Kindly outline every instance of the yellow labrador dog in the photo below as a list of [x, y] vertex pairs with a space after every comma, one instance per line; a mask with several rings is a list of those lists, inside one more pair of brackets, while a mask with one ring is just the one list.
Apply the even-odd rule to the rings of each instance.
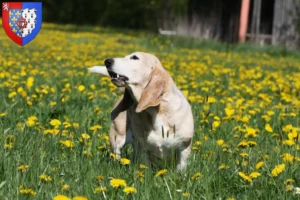
[[191, 150], [192, 139], [194, 132], [194, 122], [191, 107], [182, 93], [177, 87], [168, 73], [162, 66], [158, 58], [151, 54], [139, 52], [136, 52], [122, 58], [105, 59], [105, 64], [106, 68], [96, 66], [88, 69], [92, 72], [99, 73], [111, 77], [112, 83], [118, 87], [125, 87], [123, 98], [115, 106], [111, 114], [112, 122], [110, 132], [110, 138], [114, 152], [120, 155], [120, 150], [125, 143], [133, 142], [135, 147], [135, 155], [141, 159], [147, 164], [161, 160], [171, 161], [175, 152], [176, 156], [176, 165], [178, 170], [185, 170]]

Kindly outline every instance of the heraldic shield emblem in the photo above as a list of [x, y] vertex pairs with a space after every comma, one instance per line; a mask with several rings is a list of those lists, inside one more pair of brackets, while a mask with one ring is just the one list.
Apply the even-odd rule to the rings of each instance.
[[42, 2], [2, 2], [2, 21], [3, 27], [7, 35], [16, 43], [22, 46], [27, 44], [34, 39], [39, 32], [41, 28], [42, 20]]

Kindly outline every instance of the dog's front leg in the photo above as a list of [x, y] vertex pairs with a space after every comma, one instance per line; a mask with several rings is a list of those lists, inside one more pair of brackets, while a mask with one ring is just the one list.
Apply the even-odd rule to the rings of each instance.
[[179, 150], [178, 155], [177, 165], [176, 167], [178, 171], [183, 172], [186, 170], [187, 165], [189, 156], [191, 152], [191, 145], [188, 146], [188, 147], [182, 150]]
[[143, 145], [139, 145], [136, 141], [133, 144], [133, 149], [134, 149], [133, 153], [131, 157], [131, 160], [136, 163], [143, 164], [144, 164], [150, 167], [150, 161], [148, 152], [141, 146]]

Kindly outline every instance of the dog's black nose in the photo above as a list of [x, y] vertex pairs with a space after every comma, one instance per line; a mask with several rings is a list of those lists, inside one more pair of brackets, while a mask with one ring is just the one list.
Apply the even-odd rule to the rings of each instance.
[[111, 68], [114, 62], [114, 60], [112, 59], [106, 59], [104, 63], [106, 64], [104, 65], [108, 68]]

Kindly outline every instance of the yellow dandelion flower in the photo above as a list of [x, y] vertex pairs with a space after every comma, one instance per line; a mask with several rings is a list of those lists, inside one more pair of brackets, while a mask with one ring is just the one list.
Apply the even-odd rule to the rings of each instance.
[[292, 191], [294, 187], [292, 186], [294, 185], [286, 185], [286, 192], [288, 192]]
[[73, 127], [76, 128], [77, 128], [81, 125], [78, 123], [73, 123]]
[[194, 151], [198, 151], [200, 149], [197, 147], [193, 146], [192, 149]]
[[126, 184], [126, 181], [121, 179], [113, 179], [111, 180], [110, 181], [110, 185], [114, 188], [119, 188], [120, 186], [124, 186], [125, 188]]
[[245, 137], [256, 137], [257, 136], [256, 132], [257, 134], [257, 130], [251, 127], [246, 127], [246, 132]]
[[32, 127], [37, 123], [33, 120], [29, 120], [29, 118], [26, 122], [26, 124], [28, 127]]
[[250, 116], [246, 115], [248, 116], [244, 116], [239, 120], [244, 123], [248, 123], [250, 118], [252, 117]]
[[50, 121], [50, 125], [51, 125], [55, 127], [61, 125], [61, 122], [57, 119], [53, 119]]
[[99, 182], [104, 180], [105, 177], [100, 175], [98, 176], [96, 176], [96, 178]]
[[125, 194], [126, 192], [126, 195], [132, 194], [137, 192], [137, 190], [133, 187], [125, 187], [123, 191]]
[[185, 197], [189, 197], [191, 195], [187, 192], [185, 192], [181, 194], [183, 195], [181, 196]]
[[188, 97], [189, 93], [189, 91], [187, 90], [182, 90], [182, 92], [186, 98]]
[[235, 111], [234, 109], [230, 108], [225, 108], [225, 114], [229, 117], [233, 115]]
[[201, 146], [202, 144], [202, 142], [200, 141], [196, 141], [194, 144], [197, 146]]
[[22, 172], [23, 173], [30, 167], [27, 165], [20, 165], [19, 167], [18, 165], [18, 170]]
[[35, 116], [32, 116], [28, 117], [28, 120], [37, 121], [37, 117]]
[[97, 148], [102, 151], [106, 149], [106, 146], [101, 145], [103, 146], [98, 146]]
[[51, 107], [55, 106], [57, 103], [53, 101], [51, 101], [50, 104]]
[[54, 197], [53, 200], [70, 200], [67, 196], [63, 195], [58, 195]]
[[20, 195], [21, 194], [27, 195], [36, 196], [36, 192], [34, 190], [30, 189], [21, 189], [20, 191]]
[[262, 162], [258, 162], [255, 167], [256, 169], [260, 169], [264, 164], [264, 162], [260, 161]]
[[291, 139], [287, 140], [283, 140], [282, 143], [283, 144], [289, 146], [293, 146], [295, 144], [294, 140], [289, 140]]
[[254, 141], [248, 141], [248, 146], [253, 147], [257, 145], [258, 144]]
[[201, 173], [199, 172], [195, 173], [191, 178], [193, 180], [197, 180], [201, 175]]
[[102, 113], [102, 110], [99, 108], [95, 108], [94, 111], [95, 113], [100, 114]]
[[94, 190], [95, 195], [96, 194], [104, 192], [107, 192], [107, 188], [105, 187], [96, 187]]
[[52, 180], [51, 176], [44, 174], [40, 175], [40, 177], [41, 181], [46, 182], [48, 182]]
[[143, 181], [144, 180], [144, 176], [143, 172], [139, 171], [137, 171], [136, 174], [137, 178], [141, 180], [139, 181]]
[[34, 80], [34, 78], [32, 77], [28, 77], [27, 82], [27, 88], [29, 89], [33, 86]]
[[268, 132], [272, 133], [273, 131], [273, 130], [270, 124], [266, 124], [265, 126], [265, 130]]
[[293, 127], [293, 131], [289, 133], [288, 134], [288, 139], [291, 140], [297, 139], [299, 136], [298, 137], [298, 133], [297, 129], [294, 129]]
[[248, 183], [252, 183], [252, 178], [248, 176], [244, 173], [242, 172], [240, 172], [238, 173], [240, 177], [244, 179], [244, 180], [250, 182]]
[[9, 142], [9, 143], [4, 144], [4, 149], [12, 149], [14, 145], [14, 143], [13, 142]]
[[281, 165], [276, 165], [272, 171], [271, 174], [272, 172], [272, 176], [276, 176], [275, 177], [282, 173], [285, 169], [285, 164], [279, 164]]
[[283, 160], [283, 162], [293, 162], [294, 160], [294, 156], [292, 156], [292, 155], [288, 153], [285, 153], [281, 155], [281, 156]]
[[69, 189], [69, 185], [67, 184], [65, 184], [63, 185], [61, 190], [64, 191], [68, 190]]
[[83, 85], [79, 85], [78, 88], [79, 91], [81, 92], [85, 90], [85, 86]]
[[96, 125], [89, 128], [91, 129], [89, 130], [94, 131], [102, 129], [102, 126], [98, 125]]
[[10, 98], [10, 99], [16, 96], [18, 94], [15, 92], [11, 92], [10, 94], [9, 92], [8, 98]]
[[90, 138], [90, 136], [88, 134], [84, 133], [82, 133], [81, 136], [82, 139], [86, 140]]
[[29, 188], [25, 188], [21, 185], [19, 188], [20, 195], [21, 194], [31, 196], [36, 196], [36, 193], [33, 189]]
[[212, 103], [216, 102], [216, 99], [213, 97], [208, 97], [207, 102], [208, 103]]
[[251, 172], [249, 176], [249, 177], [253, 179], [258, 177], [262, 175], [258, 172]]
[[267, 115], [262, 115], [262, 118], [267, 122], [268, 122], [272, 119]]
[[104, 135], [103, 138], [105, 141], [109, 141], [109, 137], [106, 135]]
[[2, 112], [4, 113], [0, 113], [0, 117], [5, 117], [6, 116], [6, 112]]
[[129, 165], [130, 164], [130, 160], [125, 158], [121, 158], [120, 161], [121, 164], [124, 165]]
[[217, 145], [219, 146], [223, 146], [224, 142], [225, 144], [224, 140], [220, 139], [222, 140], [217, 140]]
[[289, 124], [287, 125], [282, 128], [283, 132], [287, 133], [291, 131], [293, 127], [291, 124]]
[[218, 127], [219, 127], [221, 122], [219, 121], [215, 121], [212, 123], [212, 127], [214, 130]]
[[144, 169], [148, 168], [146, 165], [142, 164], [140, 164], [139, 167], [140, 169]]
[[250, 155], [248, 153], [242, 152], [244, 153], [240, 153], [240, 156], [244, 158], [244, 157], [248, 157]]
[[156, 177], [163, 176], [167, 173], [167, 169], [163, 169], [163, 170], [158, 171], [155, 176]]
[[283, 183], [286, 185], [290, 184], [295, 182], [295, 180], [290, 178], [288, 179]]
[[249, 114], [253, 115], [257, 113], [256, 112], [255, 110], [251, 110], [250, 109]]
[[61, 140], [59, 141], [62, 145], [63, 146], [70, 148], [73, 148], [74, 146], [74, 142], [70, 141], [72, 140], [67, 140], [63, 141]]
[[247, 147], [248, 146], [248, 142], [244, 141], [242, 141], [236, 146], [241, 147]]
[[[214, 116], [214, 120], [216, 121], [220, 121], [220, 117], [216, 116]], [[210, 116], [212, 114], [211, 112]]]
[[64, 128], [67, 129], [71, 127], [72, 126], [71, 123], [67, 122], [63, 122]]
[[110, 153], [110, 158], [114, 160], [118, 159], [117, 158], [116, 154], [112, 153]]
[[224, 164], [226, 163], [222, 163], [219, 167], [218, 169], [226, 169], [230, 168], [229, 165]]

